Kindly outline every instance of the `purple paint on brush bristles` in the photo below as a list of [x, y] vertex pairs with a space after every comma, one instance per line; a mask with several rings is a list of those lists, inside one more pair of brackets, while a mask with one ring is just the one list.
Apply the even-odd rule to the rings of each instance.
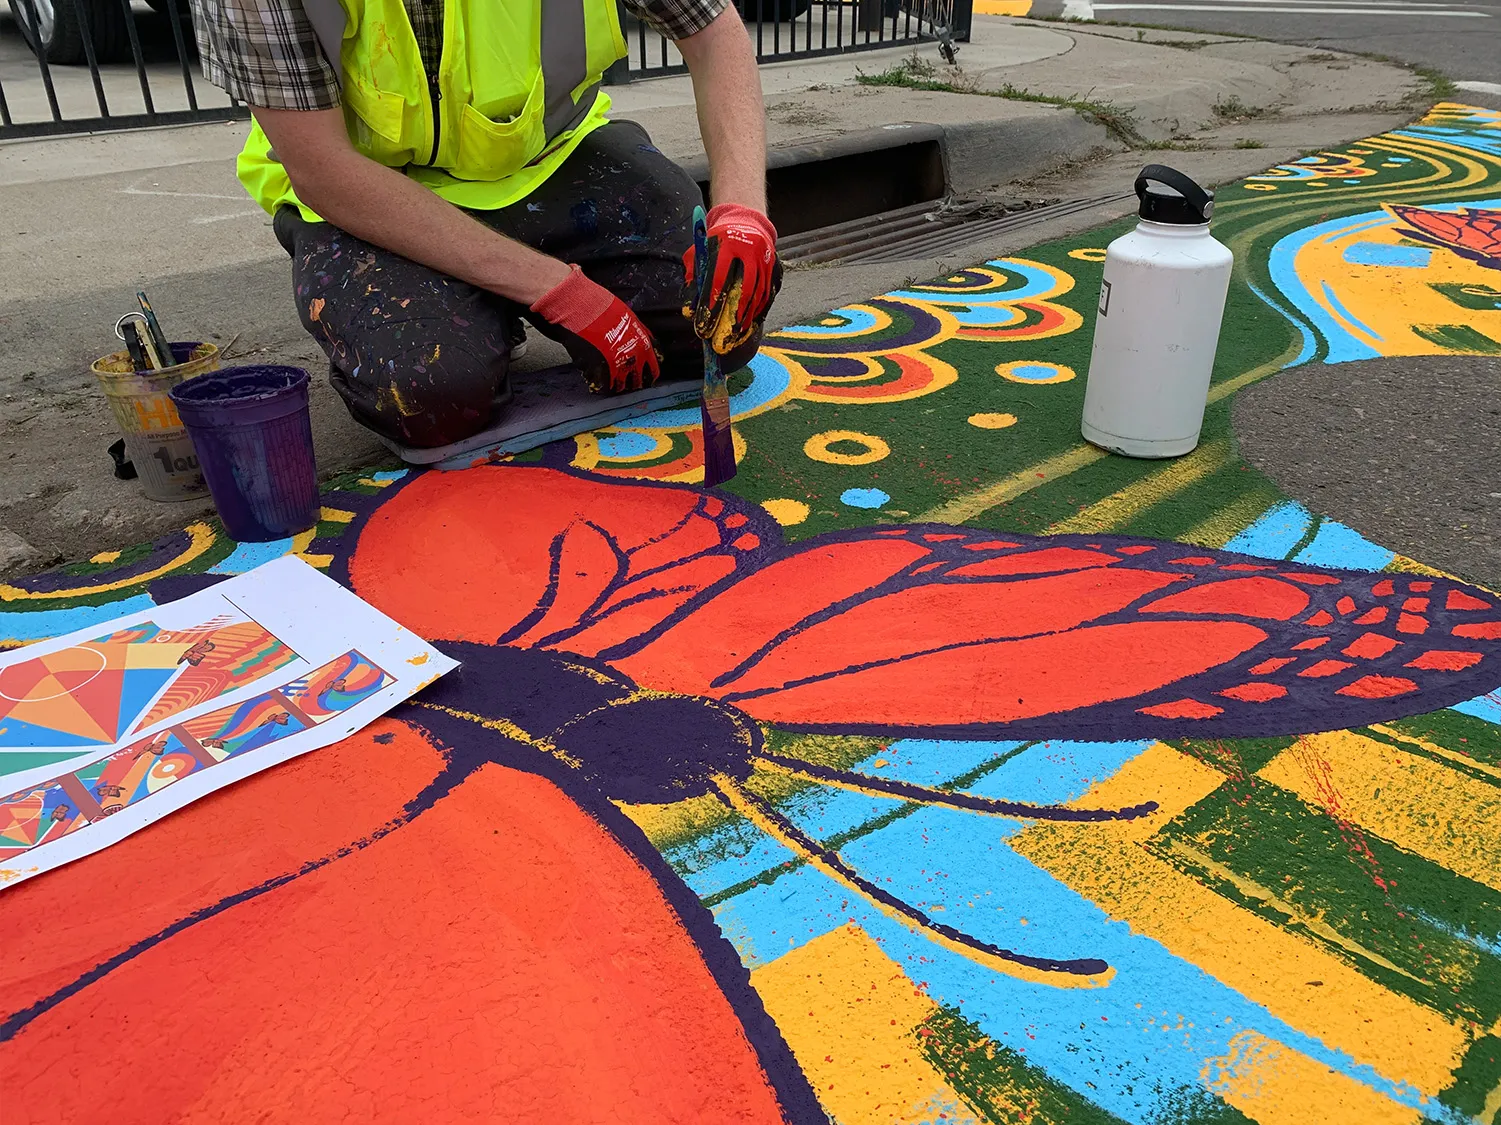
[[[713, 487], [733, 477], [737, 471], [731, 426], [731, 415], [727, 382], [719, 357], [709, 338], [703, 341], [704, 365], [704, 383], [700, 401], [704, 466], [704, 487]], [[694, 210], [695, 282], [700, 299], [709, 280], [707, 261], [706, 215], [701, 205]]]

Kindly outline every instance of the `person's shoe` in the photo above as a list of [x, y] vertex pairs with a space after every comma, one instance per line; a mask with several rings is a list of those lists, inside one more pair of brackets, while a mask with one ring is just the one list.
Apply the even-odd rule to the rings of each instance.
[[519, 317], [509, 318], [507, 325], [507, 334], [510, 347], [510, 358], [514, 360], [523, 357], [526, 353], [528, 345], [526, 325], [524, 320]]

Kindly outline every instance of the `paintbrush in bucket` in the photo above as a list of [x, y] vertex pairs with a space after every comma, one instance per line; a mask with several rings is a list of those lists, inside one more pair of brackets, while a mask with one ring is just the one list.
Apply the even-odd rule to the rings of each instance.
[[[703, 341], [704, 380], [700, 403], [704, 465], [704, 485], [711, 488], [733, 477], [737, 470], [731, 425], [731, 413], [727, 380], [718, 354], [710, 338]], [[694, 282], [700, 301], [709, 282], [705, 211], [701, 206], [694, 209]]]

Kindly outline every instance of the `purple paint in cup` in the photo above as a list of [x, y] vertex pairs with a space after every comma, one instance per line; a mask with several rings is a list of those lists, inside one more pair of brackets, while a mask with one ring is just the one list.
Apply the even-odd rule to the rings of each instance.
[[240, 542], [258, 542], [284, 538], [313, 527], [320, 512], [309, 410], [309, 376], [305, 370], [289, 366], [251, 365], [228, 368], [178, 384], [169, 393], [190, 435], [214, 503], [230, 537]]

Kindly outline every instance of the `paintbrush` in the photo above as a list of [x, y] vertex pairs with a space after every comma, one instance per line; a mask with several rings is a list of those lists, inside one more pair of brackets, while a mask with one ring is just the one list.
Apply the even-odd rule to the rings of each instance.
[[[703, 342], [704, 380], [701, 398], [701, 413], [704, 466], [704, 485], [711, 488], [733, 477], [737, 470], [731, 425], [731, 412], [727, 382], [719, 356], [709, 338]], [[709, 284], [706, 239], [706, 215], [700, 205], [694, 210], [695, 285], [699, 300], [703, 300], [705, 287]]]
[[177, 362], [170, 344], [164, 334], [144, 291], [137, 291], [137, 299], [142, 311], [149, 337], [162, 361], [162, 367], [172, 366]]

